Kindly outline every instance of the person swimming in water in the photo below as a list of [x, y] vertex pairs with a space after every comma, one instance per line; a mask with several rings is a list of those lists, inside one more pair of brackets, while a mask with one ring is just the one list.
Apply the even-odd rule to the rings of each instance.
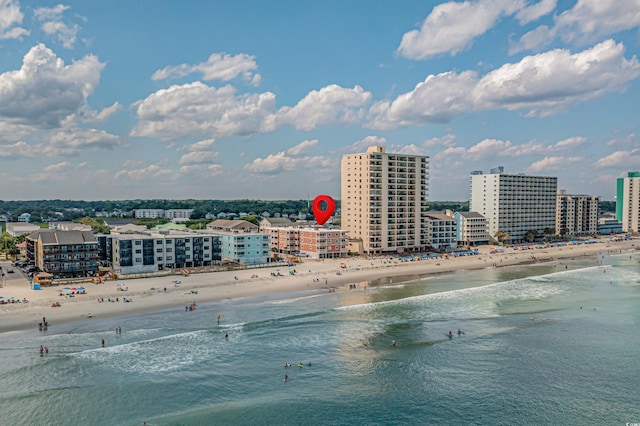
[[450, 337], [452, 337], [453, 334], [451, 330], [449, 330], [448, 335]]
[[462, 335], [463, 333], [459, 327], [457, 331], [458, 336]]
[[395, 347], [397, 342], [396, 341], [394, 338], [392, 341], [392, 346], [394, 346]]
[[287, 382], [288, 378], [288, 376], [286, 373], [284, 376], [284, 382]]

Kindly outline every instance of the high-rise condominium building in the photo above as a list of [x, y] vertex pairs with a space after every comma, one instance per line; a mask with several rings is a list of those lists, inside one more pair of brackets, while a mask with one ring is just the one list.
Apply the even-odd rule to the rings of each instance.
[[504, 231], [513, 242], [524, 241], [530, 230], [541, 236], [546, 232], [555, 232], [556, 224], [556, 209], [557, 177], [528, 176], [523, 174], [505, 174], [502, 167], [496, 167], [488, 175], [478, 171], [472, 172], [471, 177], [470, 211], [478, 212], [487, 219], [490, 238], [496, 236], [497, 231]]
[[566, 194], [566, 190], [558, 190], [557, 198], [556, 217], [556, 234], [568, 236], [577, 236], [596, 235], [598, 231], [599, 207], [599, 197], [587, 195], [572, 195]]
[[616, 219], [622, 223], [622, 228], [623, 232], [640, 232], [640, 172], [629, 172], [627, 177], [617, 179], [616, 215]]
[[430, 244], [428, 233], [428, 221], [423, 213], [427, 211], [429, 156], [385, 153], [385, 147], [375, 146], [368, 148], [366, 153], [347, 155], [343, 156], [341, 164], [341, 228], [347, 231], [350, 238], [360, 239], [364, 253], [374, 253], [416, 251], [425, 250]]

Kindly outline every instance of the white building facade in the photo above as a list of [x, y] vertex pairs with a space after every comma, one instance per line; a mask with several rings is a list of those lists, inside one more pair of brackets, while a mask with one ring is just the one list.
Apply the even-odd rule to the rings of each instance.
[[616, 219], [622, 223], [622, 228], [623, 232], [634, 233], [640, 232], [640, 172], [629, 172], [627, 177], [617, 179], [616, 215]]
[[480, 244], [487, 244], [489, 240], [487, 221], [485, 217], [476, 212], [456, 212], [452, 214], [456, 221], [456, 237], [458, 245], [474, 246]]
[[384, 147], [374, 146], [368, 148], [366, 153], [346, 155], [341, 160], [341, 228], [347, 232], [349, 238], [361, 240], [362, 251], [369, 254], [426, 250], [431, 245], [428, 236], [429, 223], [423, 214], [427, 211], [429, 161], [429, 157], [425, 156], [386, 153]]
[[529, 232], [533, 231], [540, 235], [550, 231], [554, 232], [556, 227], [556, 213], [557, 177], [529, 176], [522, 174], [505, 174], [502, 167], [494, 168], [488, 175], [481, 172], [471, 172], [470, 211], [475, 211], [487, 218], [489, 236], [494, 237], [498, 231], [502, 231], [509, 235], [510, 239], [515, 242], [523, 241]]
[[190, 219], [194, 209], [170, 209], [166, 210], [162, 209], [135, 209], [135, 218], [147, 218], [154, 219], [158, 218], [175, 219]]

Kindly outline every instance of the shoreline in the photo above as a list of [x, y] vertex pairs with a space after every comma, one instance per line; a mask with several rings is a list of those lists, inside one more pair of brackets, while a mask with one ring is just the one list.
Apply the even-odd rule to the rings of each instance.
[[[100, 319], [162, 310], [187, 306], [192, 303], [211, 303], [225, 300], [315, 290], [348, 291], [350, 285], [355, 283], [359, 288], [363, 285], [393, 285], [428, 276], [462, 270], [469, 270], [539, 263], [594, 255], [623, 253], [640, 250], [638, 240], [622, 241], [603, 240], [593, 244], [523, 250], [505, 249], [504, 253], [488, 253], [494, 246], [480, 246], [478, 255], [403, 262], [388, 256], [316, 260], [307, 259], [291, 268], [279, 267], [195, 274], [185, 277], [169, 276], [146, 278], [107, 280], [104, 284], [83, 283], [86, 293], [68, 297], [69, 291], [64, 291], [58, 286], [45, 287], [41, 290], [31, 290], [28, 280], [19, 272], [7, 279], [0, 291], [5, 300], [12, 295], [17, 300], [28, 299], [29, 303], [0, 304], [0, 333], [25, 330], [37, 327], [42, 318], [46, 317], [50, 327], [58, 324], [92, 320], [87, 315]], [[281, 270], [282, 276], [269, 275], [276, 270]], [[289, 269], [296, 270], [295, 275], [289, 274]], [[59, 301], [60, 307], [50, 306]], [[98, 302], [98, 298], [104, 298], [104, 302]], [[119, 291], [119, 286], [128, 290]], [[108, 302], [108, 298], [119, 301]], [[132, 299], [124, 303], [123, 298]], [[177, 278], [181, 283], [175, 284]]]

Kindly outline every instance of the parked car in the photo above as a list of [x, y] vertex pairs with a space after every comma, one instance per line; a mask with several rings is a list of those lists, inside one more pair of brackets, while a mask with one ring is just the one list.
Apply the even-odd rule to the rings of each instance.
[[14, 272], [13, 268], [9, 267], [7, 269], [7, 273], [14, 273]]

